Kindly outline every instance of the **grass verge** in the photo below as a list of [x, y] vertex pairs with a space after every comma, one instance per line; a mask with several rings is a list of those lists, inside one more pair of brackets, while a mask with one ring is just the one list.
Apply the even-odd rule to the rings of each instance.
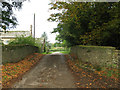
[[48, 52], [50, 53], [44, 52], [41, 54], [52, 54], [54, 52]]
[[69, 51], [58, 51], [61, 53], [65, 54], [69, 54], [71, 52]]
[[69, 51], [52, 51], [48, 53], [47, 52], [41, 53], [44, 54], [51, 54], [55, 52], [57, 52], [65, 54], [69, 54], [71, 52]]

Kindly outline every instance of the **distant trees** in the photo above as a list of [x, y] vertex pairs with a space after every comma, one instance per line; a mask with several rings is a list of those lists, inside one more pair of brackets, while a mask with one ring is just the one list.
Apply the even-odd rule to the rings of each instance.
[[42, 37], [43, 39], [42, 51], [44, 52], [48, 52], [50, 46], [48, 41], [47, 40], [48, 38], [46, 32], [45, 32], [41, 35], [41, 39]]
[[58, 10], [62, 10], [62, 13], [59, 13], [51, 14], [50, 18], [47, 20], [52, 21], [59, 21], [58, 27], [54, 29], [53, 33], [57, 32], [59, 33], [58, 40], [64, 41], [64, 39], [67, 43], [67, 46], [80, 45], [78, 44], [87, 45], [96, 45], [113, 46], [119, 48], [120, 48], [120, 26], [119, 28], [120, 22], [120, 12], [119, 8], [120, 6], [120, 2], [88, 2], [84, 3], [76, 2], [68, 2], [70, 3], [62, 2], [58, 2], [54, 3], [50, 3], [51, 7], [50, 10], [56, 9]]

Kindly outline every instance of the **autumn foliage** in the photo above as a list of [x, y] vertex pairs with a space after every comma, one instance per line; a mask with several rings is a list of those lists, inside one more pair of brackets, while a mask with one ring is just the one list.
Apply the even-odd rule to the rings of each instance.
[[116, 88], [118, 87], [119, 75], [119, 71], [118, 69], [106, 68], [99, 70], [96, 69], [98, 68], [95, 68], [92, 64], [81, 62], [80, 63], [75, 55], [71, 55], [73, 58], [74, 56], [74, 60], [72, 57], [71, 59], [69, 55], [65, 55], [65, 57], [66, 57], [68, 66], [73, 74], [76, 76], [77, 76], [76, 81], [76, 83], [75, 83], [78, 88]]
[[10, 86], [13, 82], [14, 81], [18, 79], [20, 79], [21, 76], [31, 69], [31, 67], [33, 67], [36, 63], [37, 65], [37, 62], [41, 59], [43, 55], [38, 53], [34, 53], [33, 55], [30, 55], [23, 60], [19, 62], [15, 63], [8, 63], [2, 66], [2, 85], [3, 89], [5, 87], [10, 87]]

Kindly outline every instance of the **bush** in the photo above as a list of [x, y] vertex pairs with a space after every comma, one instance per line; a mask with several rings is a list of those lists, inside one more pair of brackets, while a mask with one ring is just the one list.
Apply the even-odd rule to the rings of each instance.
[[19, 45], [17, 44], [22, 45], [20, 44], [25, 45], [31, 45], [35, 46], [35, 40], [32, 36], [24, 37], [23, 35], [20, 37], [16, 37], [16, 39], [10, 42], [9, 45]]
[[0, 43], [0, 45], [4, 46], [4, 44], [1, 40]]
[[38, 42], [40, 41], [35, 41], [35, 40], [32, 36], [24, 37], [23, 35], [19, 37], [14, 38], [16, 39], [12, 41], [7, 45], [30, 45], [35, 46], [39, 48], [39, 52], [41, 52], [42, 45], [43, 44]]

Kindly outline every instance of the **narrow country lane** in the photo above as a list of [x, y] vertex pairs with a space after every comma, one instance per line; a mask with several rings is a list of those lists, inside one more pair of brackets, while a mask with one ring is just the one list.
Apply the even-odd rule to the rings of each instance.
[[68, 68], [65, 62], [65, 58], [63, 54], [58, 53], [54, 53], [54, 54], [45, 55], [40, 61], [37, 65], [36, 67], [35, 67], [29, 72], [23, 76], [22, 80], [19, 80], [21, 81], [15, 83], [12, 87], [15, 88], [76, 88], [74, 84], [74, 78], [71, 73], [68, 69]]

